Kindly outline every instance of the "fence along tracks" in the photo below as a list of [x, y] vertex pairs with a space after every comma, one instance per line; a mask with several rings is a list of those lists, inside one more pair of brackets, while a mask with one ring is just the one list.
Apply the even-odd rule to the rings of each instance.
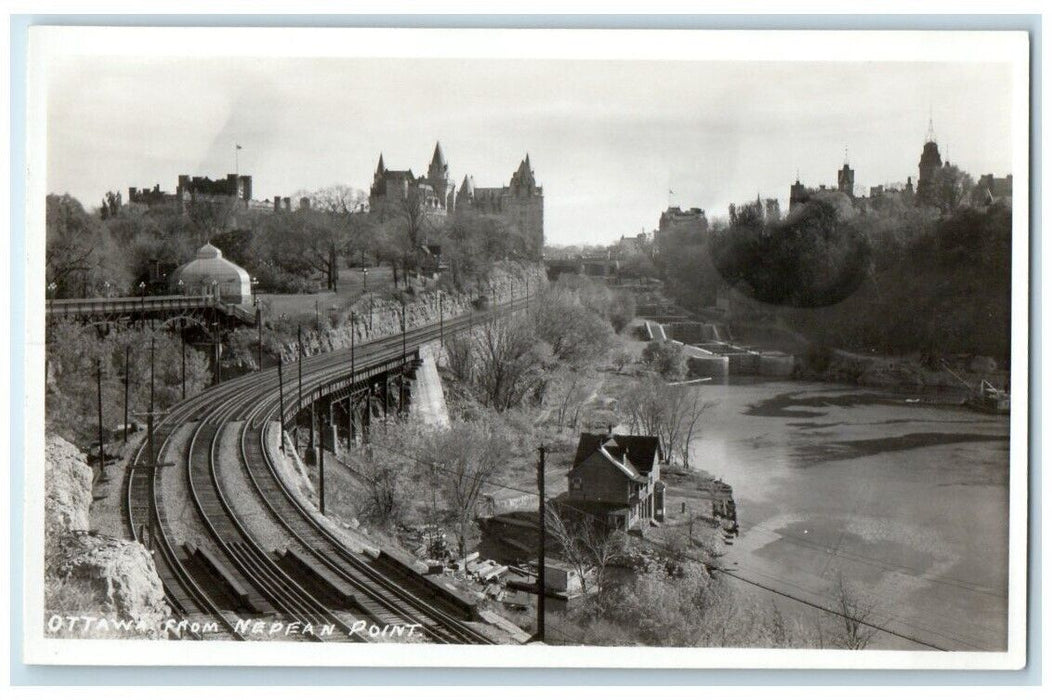
[[[166, 467], [168, 474], [154, 470], [144, 444], [138, 451], [126, 481], [126, 504], [129, 530], [137, 538], [146, 524], [166, 593], [175, 615], [216, 621], [219, 629], [187, 635], [199, 639], [245, 639], [245, 629], [237, 623], [243, 613], [339, 630], [343, 635], [320, 636], [316, 631], [304, 635], [307, 639], [368, 641], [348, 619], [364, 620], [379, 627], [413, 625], [431, 641], [443, 643], [492, 643], [490, 639], [461, 620], [428, 583], [412, 572], [351, 549], [322, 522], [322, 517], [294, 494], [279, 473], [268, 448], [269, 431], [277, 429], [278, 391], [276, 370], [268, 370], [229, 381], [177, 405], [155, 428], [160, 439], [156, 455], [162, 455], [180, 425], [194, 424], [185, 452], [184, 484], [205, 527], [208, 543], [195, 548], [184, 543], [183, 555], [170, 537], [169, 518], [158, 489], [160, 479], [178, 478], [176, 467]], [[279, 549], [267, 552], [236, 513], [240, 494], [223, 493], [219, 469], [243, 469], [273, 523], [290, 539]], [[337, 351], [304, 359], [304, 393], [309, 393], [349, 374], [349, 352]], [[359, 368], [399, 358], [404, 346], [400, 334], [359, 345], [356, 357]], [[237, 430], [238, 464], [221, 463], [217, 450], [224, 430]], [[440, 336], [438, 323], [406, 331], [405, 345], [410, 351]], [[471, 317], [449, 318], [443, 332], [456, 333], [470, 326]], [[522, 308], [521, 302], [511, 302], [503, 311]], [[502, 310], [476, 314], [480, 321]]]

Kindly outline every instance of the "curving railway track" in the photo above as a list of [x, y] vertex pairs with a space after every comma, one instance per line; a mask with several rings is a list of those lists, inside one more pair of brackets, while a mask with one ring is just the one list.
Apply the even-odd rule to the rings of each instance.
[[[187, 630], [186, 636], [198, 639], [241, 640], [250, 638], [243, 622], [246, 618], [300, 624], [305, 641], [372, 641], [372, 637], [362, 634], [363, 625], [380, 629], [411, 629], [435, 643], [489, 644], [492, 640], [467, 623], [463, 612], [429, 582], [395, 562], [349, 546], [318, 512], [303, 502], [284, 480], [270, 451], [271, 431], [276, 430], [280, 403], [276, 368], [226, 382], [176, 405], [155, 427], [156, 455], [149, 455], [146, 444], [140, 447], [126, 475], [125, 490], [127, 525], [136, 540], [147, 534], [173, 614], [182, 619], [212, 622], [200, 631]], [[524, 308], [519, 299], [490, 310], [447, 320], [441, 330], [438, 323], [414, 328], [402, 333], [360, 344], [355, 351], [356, 375], [384, 363], [399, 362], [406, 354], [446, 333], [456, 333], [493, 316]], [[340, 350], [303, 359], [303, 391], [306, 396], [350, 375], [350, 350]], [[161, 480], [167, 488], [184, 488], [194, 506], [192, 516], [181, 515], [181, 524], [199, 529], [199, 545], [176, 542], [162, 495]], [[281, 532], [282, 546], [269, 551], [239, 511], [239, 505], [249, 500], [263, 504], [256, 516], [266, 517], [269, 532]], [[156, 457], [175, 450], [174, 434], [184, 425], [191, 431], [175, 465], [155, 468]], [[224, 470], [240, 470], [239, 478], [250, 484], [252, 493], [231, 493]], [[236, 461], [220, 449], [223, 438], [237, 441]]]

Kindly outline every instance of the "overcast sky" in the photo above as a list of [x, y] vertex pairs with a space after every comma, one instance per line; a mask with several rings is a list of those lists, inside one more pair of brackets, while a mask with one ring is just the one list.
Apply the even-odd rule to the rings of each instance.
[[173, 192], [178, 174], [221, 176], [234, 170], [234, 143], [240, 143], [240, 173], [252, 175], [257, 200], [340, 183], [367, 190], [381, 150], [387, 167], [425, 173], [436, 140], [440, 140], [457, 183], [470, 173], [478, 186], [503, 186], [527, 151], [545, 193], [545, 234], [549, 244], [600, 243], [655, 227], [673, 189], [672, 203], [724, 216], [727, 204], [765, 196], [785, 200], [796, 171], [807, 185], [834, 184], [847, 147], [859, 194], [872, 185], [914, 178], [931, 111], [942, 155], [974, 175], [1010, 171], [1010, 74], [1007, 64], [531, 61], [469, 61], [438, 59], [141, 59], [93, 58], [53, 62], [48, 73], [48, 190], [70, 193], [92, 208], [107, 190], [155, 185]]

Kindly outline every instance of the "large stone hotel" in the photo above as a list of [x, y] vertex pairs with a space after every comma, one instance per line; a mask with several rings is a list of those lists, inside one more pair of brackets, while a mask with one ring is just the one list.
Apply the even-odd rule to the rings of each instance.
[[370, 191], [369, 201], [370, 211], [381, 213], [394, 207], [403, 207], [408, 203], [422, 207], [436, 215], [446, 215], [458, 212], [474, 212], [498, 217], [521, 232], [530, 244], [530, 254], [539, 257], [544, 244], [543, 207], [543, 188], [538, 185], [527, 154], [511, 177], [508, 185], [493, 187], [476, 187], [472, 175], [465, 175], [458, 190], [440, 144], [436, 144], [426, 175], [415, 176], [412, 170], [394, 170], [387, 168], [381, 153]]

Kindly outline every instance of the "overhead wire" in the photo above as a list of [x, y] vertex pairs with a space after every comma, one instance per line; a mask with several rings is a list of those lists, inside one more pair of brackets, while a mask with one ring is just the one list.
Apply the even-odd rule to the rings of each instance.
[[[804, 599], [799, 596], [750, 579], [734, 571], [697, 558], [681, 554], [684, 558], [758, 588], [831, 615], [874, 629], [894, 637], [938, 651], [947, 651], [950, 649], [912, 635], [903, 633], [872, 621], [861, 619], [830, 607]], [[377, 448], [443, 473], [453, 473], [449, 469], [435, 462], [422, 459], [389, 446], [371, 442], [370, 447]], [[895, 618], [902, 625], [947, 638], [966, 646], [980, 649], [978, 645], [952, 635], [919, 626], [915, 623]], [[490, 479], [483, 479], [482, 483], [492, 486], [535, 496], [536, 492], [516, 485], [504, 483]], [[559, 507], [570, 509], [588, 517], [599, 520], [595, 514], [576, 508], [565, 502], [556, 502], [551, 498], [547, 498], [546, 503], [554, 503]], [[817, 594], [794, 584], [779, 580], [779, 583], [790, 585], [813, 595]], [[654, 541], [643, 539], [649, 544], [659, 544]]]

